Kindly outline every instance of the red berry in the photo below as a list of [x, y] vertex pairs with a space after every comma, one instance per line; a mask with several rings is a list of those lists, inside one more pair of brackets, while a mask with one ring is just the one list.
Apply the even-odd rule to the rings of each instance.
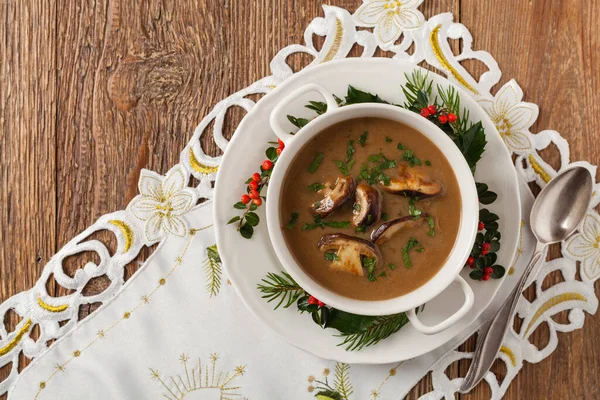
[[281, 154], [282, 150], [282, 148], [277, 148], [276, 150], [276, 154], [279, 156]]
[[493, 273], [493, 269], [490, 267], [486, 267], [484, 270], [484, 274], [487, 275], [491, 275]]
[[319, 300], [318, 299], [318, 303], [317, 303], [319, 307], [324, 307], [326, 304]]
[[318, 300], [314, 297], [311, 295], [308, 299], [308, 303], [309, 305], [318, 304], [319, 300]]
[[285, 143], [280, 139], [277, 140], [277, 141], [280, 148], [283, 149], [285, 147]]
[[470, 265], [474, 265], [475, 260], [474, 257], [470, 256], [467, 260], [467, 264]]
[[241, 202], [244, 204], [248, 204], [251, 200], [250, 196], [246, 194], [243, 194], [241, 198]]
[[484, 229], [484, 223], [480, 221], [479, 220], [478, 227], [478, 231], [480, 231]]
[[442, 124], [446, 124], [448, 121], [448, 117], [445, 115], [441, 115], [438, 117], [438, 121]]
[[256, 199], [260, 197], [260, 196], [257, 190], [251, 189], [248, 194], [251, 199]]
[[258, 189], [259, 184], [258, 183], [257, 181], [251, 181], [248, 185], [248, 186], [250, 189], [254, 189], [254, 190]]
[[455, 114], [451, 113], [449, 114], [448, 115], [448, 121], [451, 123], [453, 123], [457, 121], [457, 116]]
[[262, 199], [259, 197], [255, 199], [254, 198], [253, 203], [257, 206], [261, 206], [262, 204]]
[[259, 182], [261, 179], [261, 177], [259, 173], [254, 173], [252, 176], [252, 180], [256, 182]]
[[269, 160], [265, 160], [262, 164], [262, 168], [267, 171], [272, 169], [273, 165], [273, 162]]
[[483, 281], [488, 281], [490, 279], [490, 275], [484, 275], [482, 278]]
[[431, 113], [429, 112], [428, 108], [424, 108], [420, 111], [420, 115], [424, 117], [429, 117]]
[[435, 106], [434, 105], [430, 105], [427, 109], [431, 115], [432, 115], [436, 114], [437, 110]]
[[489, 252], [491, 248], [491, 247], [490, 243], [486, 242], [485, 241], [482, 245], [482, 250], [487, 251], [485, 252]]

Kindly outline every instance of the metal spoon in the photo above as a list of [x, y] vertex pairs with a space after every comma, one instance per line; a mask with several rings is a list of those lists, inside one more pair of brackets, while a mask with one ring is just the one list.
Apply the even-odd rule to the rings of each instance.
[[566, 239], [576, 230], [586, 213], [591, 199], [593, 182], [590, 172], [582, 167], [574, 167], [561, 173], [548, 183], [540, 193], [533, 205], [530, 218], [531, 228], [538, 242], [534, 253], [517, 285], [506, 300], [496, 316], [480, 332], [476, 349], [473, 357], [473, 361], [459, 390], [463, 393], [468, 392], [480, 382], [491, 367], [500, 349], [509, 326], [513, 323], [514, 314], [518, 301], [523, 290], [530, 285], [529, 276], [537, 276], [531, 272], [536, 271], [549, 244], [561, 242]]

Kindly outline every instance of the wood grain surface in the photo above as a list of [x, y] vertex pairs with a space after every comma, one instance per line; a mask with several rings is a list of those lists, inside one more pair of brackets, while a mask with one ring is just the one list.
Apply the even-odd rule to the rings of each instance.
[[[137, 192], [137, 180], [141, 167], [164, 173], [179, 160], [179, 154], [197, 124], [218, 101], [269, 73], [269, 60], [284, 46], [300, 42], [307, 23], [322, 12], [321, 5], [330, 4], [354, 10], [361, 0], [160, 0], [140, 1], [118, 0], [0, 0], [0, 255], [0, 301], [33, 286], [47, 260], [69, 240], [103, 214], [124, 208]], [[475, 48], [488, 50], [498, 61], [504, 76], [501, 84], [514, 77], [524, 89], [527, 99], [540, 105], [540, 116], [533, 130], [556, 129], [570, 142], [572, 159], [600, 162], [600, 137], [596, 130], [600, 123], [600, 35], [596, 26], [600, 16], [600, 4], [595, 0], [425, 0], [421, 8], [426, 17], [449, 10], [472, 31]], [[583, 329], [561, 335], [557, 351], [537, 365], [526, 365], [510, 386], [505, 399], [600, 399], [600, 315], [587, 316]], [[430, 377], [425, 377], [408, 398], [416, 398], [432, 388]], [[484, 383], [463, 399], [489, 399], [489, 390]], [[464, 376], [469, 363], [459, 362], [449, 368], [450, 377]], [[107, 282], [100, 278], [86, 288], [87, 293], [100, 292]], [[536, 340], [547, 341], [548, 330], [543, 324], [535, 333]], [[52, 283], [48, 285], [50, 295], [59, 295], [63, 289]], [[309, 60], [295, 56], [291, 61], [297, 69]], [[468, 69], [476, 73], [483, 72], [480, 64], [466, 63]], [[92, 312], [94, 305], [80, 309], [81, 318]], [[557, 156], [550, 150], [546, 155], [556, 167]], [[207, 140], [204, 148], [215, 154], [215, 145]], [[243, 114], [234, 112], [228, 130]], [[71, 273], [82, 265], [75, 260], [69, 266]], [[13, 327], [17, 317], [9, 315], [5, 319]], [[127, 278], [135, 271], [135, 264], [127, 267]], [[0, 380], [5, 379], [8, 369], [0, 369]], [[473, 340], [462, 347], [472, 351]]]

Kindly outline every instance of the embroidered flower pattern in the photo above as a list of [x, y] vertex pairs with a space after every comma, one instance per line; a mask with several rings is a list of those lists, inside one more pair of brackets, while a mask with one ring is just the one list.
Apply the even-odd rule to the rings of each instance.
[[523, 94], [521, 89], [513, 79], [502, 87], [493, 99], [482, 99], [478, 101], [491, 118], [501, 136], [510, 150], [516, 153], [523, 153], [532, 150], [532, 144], [527, 132], [537, 118], [539, 113], [537, 105], [530, 103], [522, 102]]
[[188, 231], [186, 222], [181, 216], [191, 209], [197, 199], [195, 192], [186, 185], [188, 177], [182, 167], [178, 165], [169, 171], [164, 177], [148, 170], [142, 170], [138, 184], [140, 194], [133, 199], [128, 208], [134, 216], [145, 222], [144, 234], [148, 242], [152, 243], [160, 240], [168, 234], [185, 237]]
[[600, 218], [594, 211], [586, 215], [581, 226], [581, 231], [568, 239], [562, 250], [570, 257], [581, 261], [582, 276], [584, 275], [592, 281], [600, 276]]
[[416, 9], [424, 0], [363, 0], [363, 3], [353, 16], [359, 26], [374, 28], [374, 34], [380, 47], [387, 48], [396, 41], [404, 30], [416, 29], [422, 26], [424, 21], [424, 15]]

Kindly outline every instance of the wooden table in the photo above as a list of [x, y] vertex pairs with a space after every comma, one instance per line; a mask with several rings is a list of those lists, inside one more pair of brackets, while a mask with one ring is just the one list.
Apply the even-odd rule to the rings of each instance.
[[[311, 19], [322, 14], [323, 2], [355, 10], [360, 0], [198, 0], [194, 1], [60, 0], [56, 1], [0, 0], [0, 226], [0, 301], [33, 286], [44, 265], [60, 247], [104, 213], [124, 208], [137, 192], [137, 178], [142, 167], [163, 173], [179, 160], [179, 155], [197, 123], [217, 101], [270, 73], [268, 61], [285, 45], [301, 42], [304, 29]], [[600, 16], [600, 4], [595, 0], [435, 0], [428, 0], [420, 7], [426, 17], [449, 10], [472, 31], [475, 47], [489, 51], [498, 61], [504, 74], [502, 84], [512, 77], [522, 84], [528, 100], [539, 104], [541, 112], [535, 130], [554, 128], [570, 141], [572, 158], [599, 163], [600, 147], [597, 130], [600, 123], [600, 37], [596, 26]], [[507, 399], [600, 399], [600, 316], [587, 316], [583, 329], [561, 335], [558, 349], [539, 365], [525, 365], [506, 395]], [[489, 389], [481, 384], [473, 394], [460, 398], [489, 399]], [[432, 387], [427, 376], [409, 397], [415, 398]], [[461, 362], [450, 367], [450, 376], [464, 375], [469, 363]], [[99, 278], [86, 288], [86, 294], [99, 292], [107, 283]], [[81, 257], [66, 261], [65, 268], [71, 273], [83, 265]], [[544, 344], [549, 333], [545, 324], [536, 331], [535, 338]], [[66, 292], [51, 281], [47, 286], [51, 296]], [[80, 309], [83, 318], [99, 305]], [[468, 69], [481, 73], [481, 66], [468, 62]], [[298, 57], [292, 61], [298, 67], [309, 59]], [[137, 269], [134, 263], [127, 268], [127, 278]], [[17, 318], [11, 314], [6, 319], [13, 327]], [[557, 155], [548, 155], [556, 166]], [[6, 369], [0, 371], [0, 380], [6, 376]], [[233, 112], [236, 121], [243, 113]], [[207, 142], [207, 149], [214, 150], [215, 146]], [[464, 347], [473, 350], [472, 341]]]

